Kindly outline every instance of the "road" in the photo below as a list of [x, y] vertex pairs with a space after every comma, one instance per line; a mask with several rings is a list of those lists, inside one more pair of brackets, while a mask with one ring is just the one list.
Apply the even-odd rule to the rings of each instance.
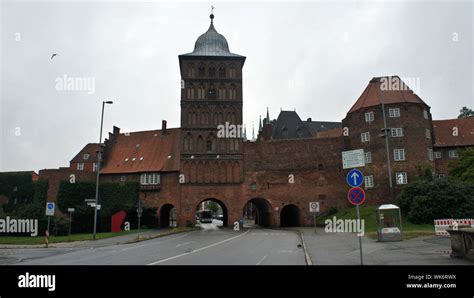
[[16, 265], [306, 265], [303, 249], [298, 247], [300, 240], [298, 234], [292, 231], [287, 231], [267, 229], [254, 229], [235, 231], [229, 228], [217, 228], [215, 224], [202, 224], [203, 229], [186, 233], [171, 235], [131, 244], [83, 247], [36, 249], [18, 249], [2, 252], [7, 252], [10, 259], [17, 258]]

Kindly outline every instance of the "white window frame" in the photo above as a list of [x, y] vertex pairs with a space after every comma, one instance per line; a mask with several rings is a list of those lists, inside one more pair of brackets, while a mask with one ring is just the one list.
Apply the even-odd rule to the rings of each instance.
[[428, 159], [429, 161], [433, 161], [434, 159], [433, 149], [429, 148], [427, 149], [428, 155]]
[[77, 166], [77, 170], [83, 171], [84, 169], [84, 163], [78, 163]]
[[458, 151], [454, 149], [455, 150], [450, 150], [448, 151], [449, 157], [450, 158], [458, 158], [459, 156]]
[[394, 137], [403, 137], [403, 128], [391, 128], [391, 136]]
[[395, 118], [400, 117], [400, 108], [389, 108], [389, 117], [391, 118]]
[[424, 119], [429, 119], [428, 111], [427, 110], [423, 110], [423, 113]]
[[126, 182], [126, 177], [127, 176], [123, 175], [120, 177], [120, 181], [122, 182]]
[[160, 174], [158, 173], [142, 173], [140, 176], [140, 184], [143, 185], [159, 185], [160, 183]]
[[405, 149], [403, 148], [396, 148], [398, 149], [393, 149], [394, 161], [404, 161], [406, 160], [405, 153]]
[[[396, 180], [396, 184], [399, 185], [403, 185], [408, 183], [407, 174], [406, 172], [396, 172], [395, 178]], [[401, 178], [400, 180], [400, 176], [401, 174]]]
[[370, 132], [365, 132], [361, 133], [361, 141], [362, 143], [367, 142], [371, 141], [370, 140]]
[[84, 160], [88, 160], [90, 158], [90, 154], [86, 153], [84, 155], [83, 153], [83, 158]]
[[425, 136], [427, 139], [431, 139], [431, 130], [430, 129], [426, 129], [425, 132]]
[[372, 163], [372, 157], [371, 152], [365, 152], [364, 155], [364, 159], [366, 164], [368, 163]]
[[364, 180], [365, 186], [365, 188], [373, 188], [374, 186], [374, 180], [373, 175], [369, 175], [364, 177], [365, 181]]
[[97, 170], [97, 163], [93, 163], [93, 172], [96, 172]]
[[434, 158], [437, 159], [442, 159], [442, 152], [440, 151], [435, 151], [434, 154]]
[[369, 123], [374, 121], [374, 112], [372, 111], [370, 112], [366, 112], [365, 115], [365, 122], [368, 122]]

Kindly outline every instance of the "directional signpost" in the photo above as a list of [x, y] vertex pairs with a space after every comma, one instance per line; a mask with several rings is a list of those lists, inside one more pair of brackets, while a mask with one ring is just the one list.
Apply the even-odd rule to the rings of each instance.
[[358, 150], [343, 151], [342, 154], [343, 169], [355, 168], [360, 167], [365, 167], [365, 159], [364, 150], [362, 149], [356, 149]]
[[319, 212], [320, 208], [319, 210], [319, 202], [310, 202], [309, 204], [309, 208], [310, 212], [314, 214], [314, 220], [315, 234], [316, 232], [316, 213]]
[[[365, 202], [365, 191], [358, 186], [362, 185], [364, 178], [363, 174], [359, 169], [354, 169], [349, 171], [346, 177], [346, 181], [348, 185], [352, 187], [348, 192], [348, 199], [350, 203], [356, 206], [357, 220], [360, 224], [360, 215], [359, 206]], [[363, 265], [363, 259], [361, 235], [359, 235], [359, 241], [360, 253], [361, 265]]]

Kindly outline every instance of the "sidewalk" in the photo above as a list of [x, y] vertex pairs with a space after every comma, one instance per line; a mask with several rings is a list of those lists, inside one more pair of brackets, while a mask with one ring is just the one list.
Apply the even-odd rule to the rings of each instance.
[[[132, 233], [130, 234], [122, 235], [103, 239], [95, 240], [65, 242], [55, 243], [51, 243], [48, 248], [93, 248], [121, 244], [133, 241], [137, 239], [138, 233]], [[154, 238], [170, 234], [172, 234], [192, 231], [192, 229], [188, 229], [180, 230], [172, 233], [173, 229], [165, 228], [161, 229], [147, 230], [140, 233], [140, 238]], [[29, 245], [7, 244], [0, 244], [0, 249], [17, 249], [32, 248], [30, 249], [39, 248], [45, 248], [45, 244], [37, 245]]]
[[[451, 249], [449, 238], [431, 237], [421, 237], [399, 242], [377, 242], [376, 240], [365, 237], [362, 238], [363, 256], [364, 265], [474, 265], [474, 263], [465, 260], [452, 258], [448, 255]], [[306, 248], [314, 265], [360, 265], [360, 259], [359, 242], [356, 234], [346, 233], [326, 233], [323, 228], [318, 228], [315, 233], [314, 228], [296, 228], [303, 233]]]

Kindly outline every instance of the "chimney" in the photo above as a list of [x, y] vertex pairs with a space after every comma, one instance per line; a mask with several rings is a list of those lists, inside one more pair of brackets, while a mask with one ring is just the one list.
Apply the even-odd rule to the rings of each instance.
[[120, 128], [115, 126], [113, 126], [113, 134], [116, 135], [120, 134]]
[[167, 122], [166, 120], [162, 120], [162, 133], [163, 137], [165, 135], [167, 135]]

